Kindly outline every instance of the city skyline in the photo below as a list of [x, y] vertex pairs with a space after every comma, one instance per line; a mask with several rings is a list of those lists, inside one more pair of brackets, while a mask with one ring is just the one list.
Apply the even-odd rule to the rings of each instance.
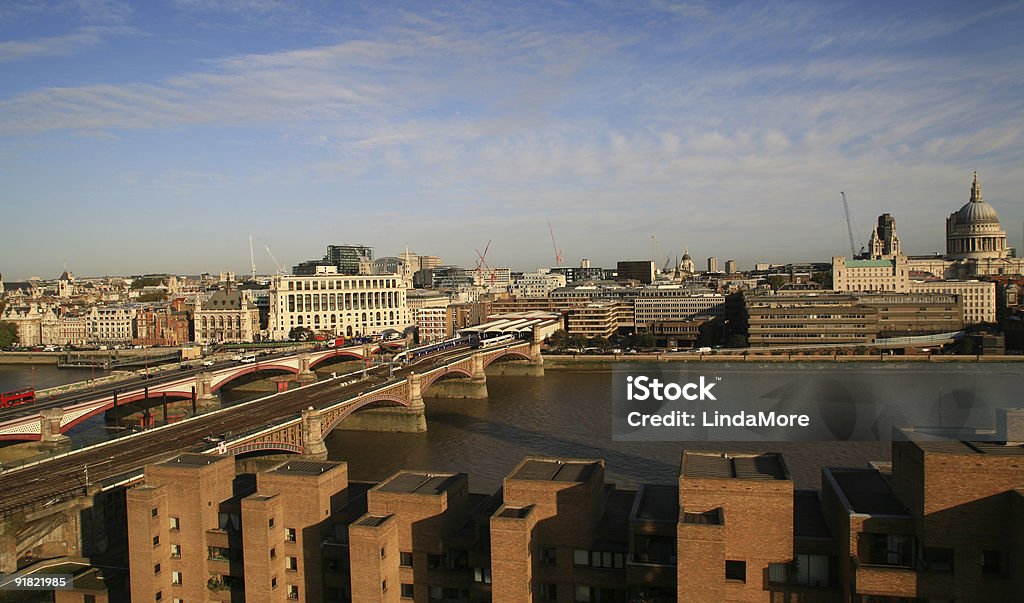
[[555, 264], [547, 223], [551, 221], [566, 266], [588, 257], [595, 266], [655, 256], [652, 233], [673, 260], [687, 246], [699, 265], [708, 256], [737, 260], [747, 270], [754, 261], [826, 261], [849, 250], [839, 191], [849, 195], [858, 243], [865, 241], [877, 214], [892, 213], [908, 254], [943, 252], [945, 218], [967, 201], [973, 169], [1015, 248], [1021, 245], [1024, 121], [1021, 114], [1024, 6], [1014, 3], [849, 5], [651, 2], [643, 5], [525, 3], [430, 7], [378, 3], [345, 6], [251, 0], [203, 3], [184, 0], [158, 5], [84, 0], [76, 3], [30, 2], [0, 9], [0, 195], [7, 232], [0, 243], [1, 271], [8, 280], [59, 275], [65, 259], [78, 275], [249, 271], [248, 236], [253, 233], [258, 273], [275, 273], [264, 245], [287, 267], [320, 256], [326, 244], [367, 244], [381, 257], [408, 249], [471, 268], [489, 239], [488, 264], [526, 270]]

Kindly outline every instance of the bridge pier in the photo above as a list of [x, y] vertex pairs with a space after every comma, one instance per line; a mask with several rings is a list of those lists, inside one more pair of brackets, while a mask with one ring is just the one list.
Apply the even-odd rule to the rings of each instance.
[[328, 452], [323, 437], [321, 416], [323, 411], [310, 407], [302, 411], [302, 422], [303, 451], [302, 456], [308, 458], [318, 460], [327, 460]]
[[422, 376], [412, 373], [407, 378], [407, 397], [410, 404], [406, 407], [389, 407], [361, 410], [348, 416], [338, 425], [337, 429], [357, 431], [368, 431], [414, 433], [426, 432], [427, 428], [425, 416], [425, 408], [422, 396]]
[[430, 396], [440, 398], [486, 399], [488, 395], [486, 375], [484, 368], [484, 353], [478, 352], [471, 355], [471, 377], [467, 379], [449, 379], [441, 381], [434, 381], [430, 387]]
[[298, 353], [297, 358], [299, 362], [299, 371], [295, 378], [299, 385], [304, 385], [317, 381], [317, 376], [310, 368], [310, 356], [308, 352]]
[[40, 410], [40, 442], [48, 448], [62, 448], [70, 446], [71, 441], [69, 437], [61, 433], [60, 425], [64, 410], [63, 408], [50, 408]]
[[488, 366], [488, 372], [493, 375], [508, 376], [531, 376], [540, 377], [544, 376], [544, 360], [540, 350], [543, 340], [538, 327], [534, 326], [532, 332], [529, 353], [530, 360], [516, 360], [496, 362]]
[[196, 384], [195, 386], [197, 411], [207, 410], [219, 407], [220, 401], [216, 394], [212, 392], [212, 381], [213, 377], [211, 373], [205, 372], [196, 375]]

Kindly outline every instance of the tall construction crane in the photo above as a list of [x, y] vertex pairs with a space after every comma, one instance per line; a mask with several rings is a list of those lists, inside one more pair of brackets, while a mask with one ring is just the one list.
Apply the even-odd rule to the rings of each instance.
[[656, 236], [652, 233], [651, 237], [655, 246], [656, 254], [656, 265], [660, 262], [662, 257], [666, 258], [665, 259], [664, 267], [662, 270], [663, 273], [667, 273], [671, 261], [671, 257], [667, 255], [664, 255]]
[[250, 255], [251, 265], [251, 277], [254, 282], [256, 279], [256, 267], [254, 258], [253, 247], [252, 236], [250, 233], [249, 238]]
[[562, 257], [561, 253], [556, 244], [552, 226], [549, 220], [548, 225], [551, 238], [555, 255], [556, 266], [561, 266], [562, 262]]
[[845, 193], [841, 191], [841, 193], [849, 239], [851, 254], [850, 258], [852, 259], [857, 256], [854, 239], [853, 230], [847, 199]]
[[284, 273], [284, 269], [276, 259], [270, 249], [268, 245], [265, 245], [265, 248], [277, 268], [278, 275], [282, 275]]

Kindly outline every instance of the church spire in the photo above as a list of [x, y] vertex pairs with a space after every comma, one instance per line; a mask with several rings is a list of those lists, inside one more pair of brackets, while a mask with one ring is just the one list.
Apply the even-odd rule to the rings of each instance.
[[974, 178], [972, 186], [971, 193], [970, 202], [981, 202], [983, 201], [980, 185], [978, 181], [977, 171], [974, 171]]

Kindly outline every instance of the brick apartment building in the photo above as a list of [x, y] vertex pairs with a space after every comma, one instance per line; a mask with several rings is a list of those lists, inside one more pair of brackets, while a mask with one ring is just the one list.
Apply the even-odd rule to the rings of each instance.
[[135, 601], [268, 601], [449, 602], [604, 602], [963, 603], [992, 603], [1024, 599], [1024, 409], [1000, 413], [995, 442], [977, 441], [983, 434], [949, 434], [933, 429], [903, 429], [895, 432], [891, 461], [858, 468], [823, 467], [820, 490], [795, 490], [782, 454], [684, 451], [677, 483], [622, 490], [606, 482], [602, 460], [530, 457], [518, 463], [493, 495], [470, 493], [466, 474], [400, 471], [377, 485], [348, 481], [344, 462], [260, 461], [261, 471], [236, 473], [235, 464], [226, 456], [187, 454], [147, 468], [145, 482], [127, 495], [132, 596]]

